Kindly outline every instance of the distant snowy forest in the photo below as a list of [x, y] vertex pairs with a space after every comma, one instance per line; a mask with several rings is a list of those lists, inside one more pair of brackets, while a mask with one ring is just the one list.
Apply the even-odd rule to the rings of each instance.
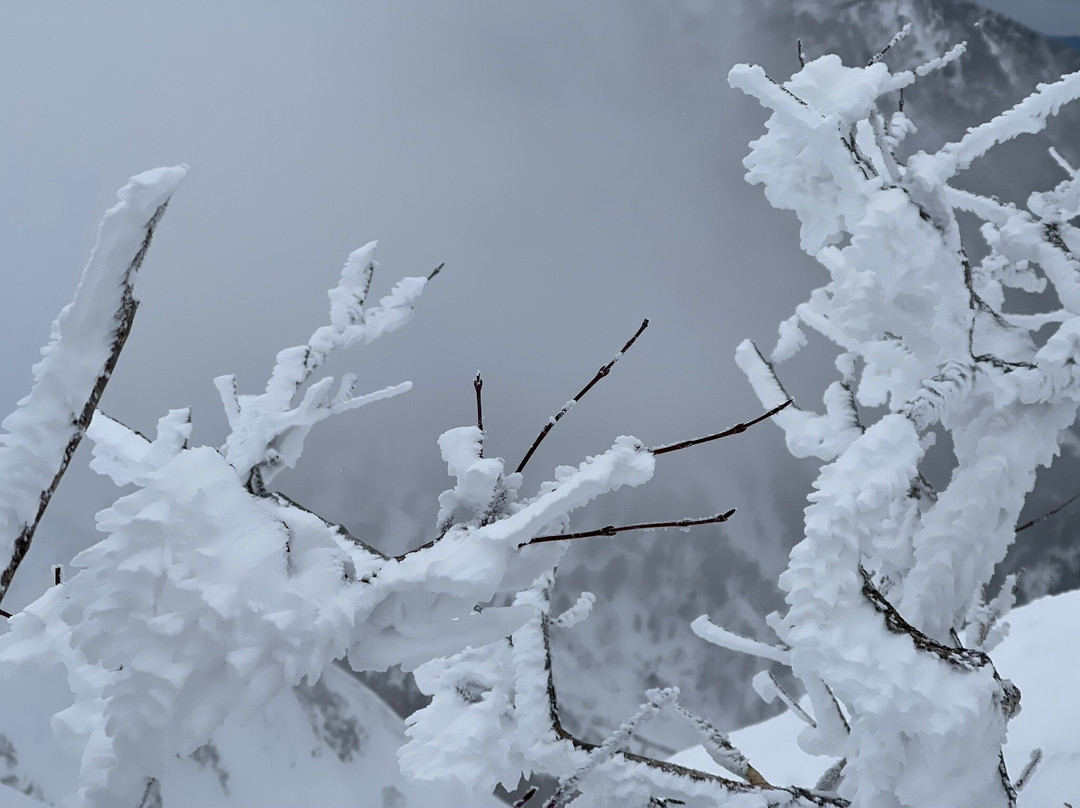
[[[124, 78], [128, 99], [64, 100], [83, 79], [47, 66], [8, 114], [10, 176], [60, 157], [42, 133], [74, 114], [86, 123], [81, 161], [114, 136], [143, 144], [165, 114], [162, 142], [193, 155], [131, 177], [107, 209], [73, 293], [58, 272], [22, 278], [29, 262], [67, 260], [80, 236], [45, 241], [35, 220], [10, 239], [10, 343], [0, 456], [0, 806], [336, 806], [825, 806], [865, 808], [1076, 805], [1080, 746], [1061, 648], [1080, 583], [1080, 546], [1073, 537], [1080, 336], [1080, 52], [966, 0], [790, 3], [552, 6], [522, 11], [479, 1], [466, 14], [431, 5], [423, 23], [382, 8], [255, 15], [169, 15], [120, 62], [81, 53], [80, 19], [14, 11], [10, 32], [44, 28], [88, 58], [88, 77]], [[93, 194], [44, 192], [7, 211], [64, 225]], [[25, 392], [27, 353], [44, 301], [61, 307]], [[139, 8], [101, 36], [121, 39], [159, 14]], [[344, 263], [335, 284], [322, 268], [321, 226]], [[213, 44], [203, 66], [177, 56], [198, 39]], [[341, 67], [358, 54], [355, 117]], [[234, 185], [200, 180], [200, 153]], [[393, 238], [337, 247], [377, 225]], [[291, 184], [300, 194], [283, 208], [266, 196]], [[139, 157], [163, 162], [160, 147], [136, 146]], [[320, 314], [318, 277], [333, 284]], [[379, 174], [399, 156], [410, 172]]]

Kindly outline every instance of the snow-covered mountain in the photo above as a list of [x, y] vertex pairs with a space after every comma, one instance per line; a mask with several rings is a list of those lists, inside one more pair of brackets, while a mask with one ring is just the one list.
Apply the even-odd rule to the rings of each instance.
[[[402, 721], [385, 703], [348, 673], [332, 665], [317, 684], [295, 688], [276, 697], [263, 714], [246, 725], [229, 727], [186, 759], [176, 759], [160, 782], [149, 787], [141, 808], [295, 808], [299, 806], [362, 806], [366, 808], [423, 808], [434, 805], [494, 808], [503, 804], [494, 797], [467, 795], [451, 784], [439, 785], [406, 783], [399, 771], [395, 752], [405, 742]], [[50, 715], [64, 706], [66, 683], [58, 671], [43, 672], [26, 667], [0, 666], [0, 682], [8, 696], [0, 701], [0, 807], [9, 808], [58, 804], [75, 786], [79, 755], [61, 747], [50, 730]]]

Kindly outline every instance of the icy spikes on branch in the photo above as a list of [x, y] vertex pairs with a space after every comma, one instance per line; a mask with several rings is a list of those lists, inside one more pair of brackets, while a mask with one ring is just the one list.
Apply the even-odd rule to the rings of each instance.
[[710, 722], [692, 713], [676, 701], [672, 701], [674, 709], [688, 721], [700, 735], [703, 747], [711, 759], [726, 770], [744, 779], [752, 785], [768, 788], [773, 788], [750, 763], [742, 752], [732, 744], [727, 735]]
[[560, 615], [552, 620], [552, 624], [561, 628], [571, 628], [586, 619], [591, 612], [596, 600], [595, 595], [591, 592], [582, 592], [575, 603]]
[[[1006, 723], [1015, 711], [1016, 694], [980, 650], [957, 649], [953, 641], [970, 621], [968, 640], [977, 647], [995, 643], [994, 614], [1006, 611], [1007, 593], [984, 606], [978, 596], [1015, 538], [1016, 523], [1038, 468], [1050, 465], [1080, 402], [1080, 279], [1080, 181], [1066, 164], [1066, 179], [1051, 191], [1032, 195], [1025, 210], [948, 186], [953, 177], [996, 145], [1044, 127], [1048, 117], [1080, 95], [1080, 72], [1043, 86], [1012, 109], [935, 152], [902, 160], [894, 150], [911, 123], [899, 112], [886, 124], [878, 105], [894, 108], [894, 95], [962, 54], [959, 47], [915, 70], [893, 73], [881, 59], [865, 67], [846, 67], [835, 55], [815, 59], [781, 85], [757, 67], [736, 66], [730, 84], [756, 98], [771, 115], [745, 162], [748, 182], [760, 184], [773, 207], [795, 212], [801, 223], [801, 246], [827, 273], [826, 280], [785, 324], [769, 361], [749, 341], [740, 346], [736, 358], [765, 407], [787, 397], [772, 365], [796, 356], [808, 326], [837, 346], [841, 379], [827, 389], [825, 416], [793, 409], [776, 415], [792, 453], [824, 460], [805, 518], [805, 534], [780, 581], [789, 609], [769, 624], [785, 647], [792, 671], [811, 697], [817, 725], [799, 738], [807, 751], [846, 760], [838, 794], [859, 806], [978, 805], [982, 808], [1009, 807], [1016, 796], [1000, 761]], [[950, 434], [957, 463], [948, 486], [930, 497], [921, 470], [932, 426]], [[1033, 290], [1048, 286], [1062, 309], [1021, 315], [1005, 311], [1007, 285]], [[989, 251], [979, 265], [971, 265], [958, 222], [960, 212], [977, 216]], [[744, 641], [699, 620], [694, 630], [716, 643], [758, 654], [770, 646]], [[1033, 333], [1048, 324], [1057, 328], [1041, 348]], [[863, 423], [870, 408], [885, 410], [874, 423]]]
[[639, 724], [656, 714], [665, 706], [676, 702], [678, 697], [678, 688], [665, 688], [646, 691], [647, 700], [634, 715], [609, 735], [601, 745], [590, 751], [586, 759], [573, 774], [561, 780], [557, 792], [544, 803], [544, 808], [564, 808], [572, 802], [580, 792], [581, 782], [597, 767], [605, 763], [617, 752], [624, 748]]
[[33, 368], [34, 384], [30, 392], [3, 421], [4, 434], [0, 435], [0, 568], [0, 601], [29, 548], [34, 532], [90, 421], [123, 349], [138, 306], [133, 287], [155, 231], [169, 201], [188, 171], [186, 165], [150, 170], [132, 178], [117, 194], [119, 202], [107, 211], [99, 227], [97, 239], [71, 302], [62, 310], [53, 325], [49, 344], [42, 349], [42, 358]]
[[1010, 574], [1005, 578], [997, 595], [987, 603], [984, 599], [985, 587], [976, 600], [967, 618], [966, 634], [968, 647], [991, 652], [1008, 634], [1008, 624], [1002, 622], [1015, 604], [1019, 581], [1018, 575]]
[[366, 345], [406, 324], [412, 317], [415, 304], [430, 278], [410, 277], [402, 279], [376, 307], [364, 308], [377, 262], [373, 258], [377, 242], [371, 242], [349, 255], [337, 286], [330, 291], [330, 324], [316, 329], [307, 344], [280, 351], [264, 393], [256, 395], [238, 395], [235, 376], [227, 375], [214, 379], [224, 405], [231, 431], [224, 448], [225, 456], [245, 481], [250, 477], [256, 488], [269, 483], [280, 470], [293, 467], [303, 451], [303, 442], [314, 424], [335, 414], [404, 393], [412, 386], [407, 382], [364, 395], [353, 395], [357, 377], [347, 374], [335, 394], [331, 376], [310, 385], [298, 404], [293, 404], [302, 387], [333, 351], [357, 345]]

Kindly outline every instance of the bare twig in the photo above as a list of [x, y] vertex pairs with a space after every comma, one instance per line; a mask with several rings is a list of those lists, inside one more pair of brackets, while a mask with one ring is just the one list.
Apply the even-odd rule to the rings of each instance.
[[[482, 436], [484, 429], [483, 420], [482, 391], [483, 383], [480, 371], [478, 370], [474, 379], [473, 384], [475, 392], [477, 417], [477, 426]], [[483, 447], [481, 443], [480, 456], [483, 457]]]
[[575, 533], [538, 536], [520, 546], [527, 546], [541, 543], [603, 536], [608, 537], [624, 532], [664, 529], [677, 529], [726, 522], [737, 510], [731, 509], [726, 512], [709, 517], [699, 518], [688, 518], [674, 521], [647, 523], [619, 526], [608, 525], [597, 529]]
[[660, 455], [680, 450], [704, 443], [720, 439], [744, 432], [751, 427], [775, 415], [793, 403], [793, 399], [789, 399], [785, 402], [752, 420], [744, 423], [740, 423], [722, 432], [703, 437], [666, 445], [651, 449], [653, 455]]
[[800, 67], [805, 67], [806, 62], [801, 38], [797, 39], [797, 54]]
[[609, 374], [616, 362], [630, 349], [641, 334], [649, 326], [649, 321], [646, 317], [635, 333], [612, 359], [598, 371], [590, 381], [572, 400], [567, 402], [559, 412], [548, 420], [528, 451], [515, 470], [515, 474], [521, 472], [552, 428], [570, 409], [602, 379]]
[[427, 276], [427, 280], [430, 281], [439, 274], [444, 267], [446, 263], [441, 263]]
[[1080, 492], [1069, 499], [1042, 515], [1016, 528], [1016, 533], [1026, 530], [1052, 517], [1079, 499], [1080, 499]]
[[7, 610], [0, 609], [0, 617], [7, 618], [11, 618], [12, 614], [6, 611]]

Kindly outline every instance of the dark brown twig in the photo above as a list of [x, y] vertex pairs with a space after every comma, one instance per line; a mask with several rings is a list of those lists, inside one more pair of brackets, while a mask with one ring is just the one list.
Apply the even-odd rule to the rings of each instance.
[[691, 527], [725, 522], [737, 511], [733, 508], [723, 513], [709, 517], [699, 518], [689, 518], [672, 521], [636, 524], [621, 526], [608, 525], [597, 529], [575, 533], [538, 536], [520, 546], [525, 546], [541, 543], [603, 536], [610, 537], [622, 532], [667, 529], [687, 528]]
[[751, 427], [775, 415], [793, 403], [793, 399], [788, 399], [787, 401], [752, 420], [744, 423], [740, 423], [722, 432], [703, 437], [657, 447], [650, 450], [653, 455], [660, 455], [680, 450], [704, 443], [720, 439], [744, 432]]
[[1016, 533], [1029, 529], [1039, 523], [1052, 517], [1079, 499], [1080, 499], [1080, 494], [1077, 494], [1044, 514], [1016, 528]]
[[585, 387], [554, 416], [548, 420], [515, 470], [515, 473], [520, 473], [524, 468], [544, 439], [558, 421], [586, 394], [602, 379], [609, 374], [616, 362], [630, 349], [641, 334], [649, 326], [649, 320], [646, 318], [634, 334], [617, 354], [605, 365], [600, 369]]
[[805, 67], [806, 62], [802, 42], [800, 37], [797, 41], [797, 50], [798, 60], [801, 67]]
[[0, 617], [7, 618], [11, 618], [12, 614], [6, 611], [7, 610], [0, 609]]
[[[477, 427], [482, 434], [484, 430], [483, 419], [482, 392], [483, 383], [480, 371], [478, 370], [474, 379], [473, 384], [475, 392], [477, 417]], [[480, 456], [483, 457], [483, 449], [481, 445], [481, 452]]]
[[441, 263], [427, 276], [427, 280], [430, 281], [439, 274], [444, 267], [446, 263]]

